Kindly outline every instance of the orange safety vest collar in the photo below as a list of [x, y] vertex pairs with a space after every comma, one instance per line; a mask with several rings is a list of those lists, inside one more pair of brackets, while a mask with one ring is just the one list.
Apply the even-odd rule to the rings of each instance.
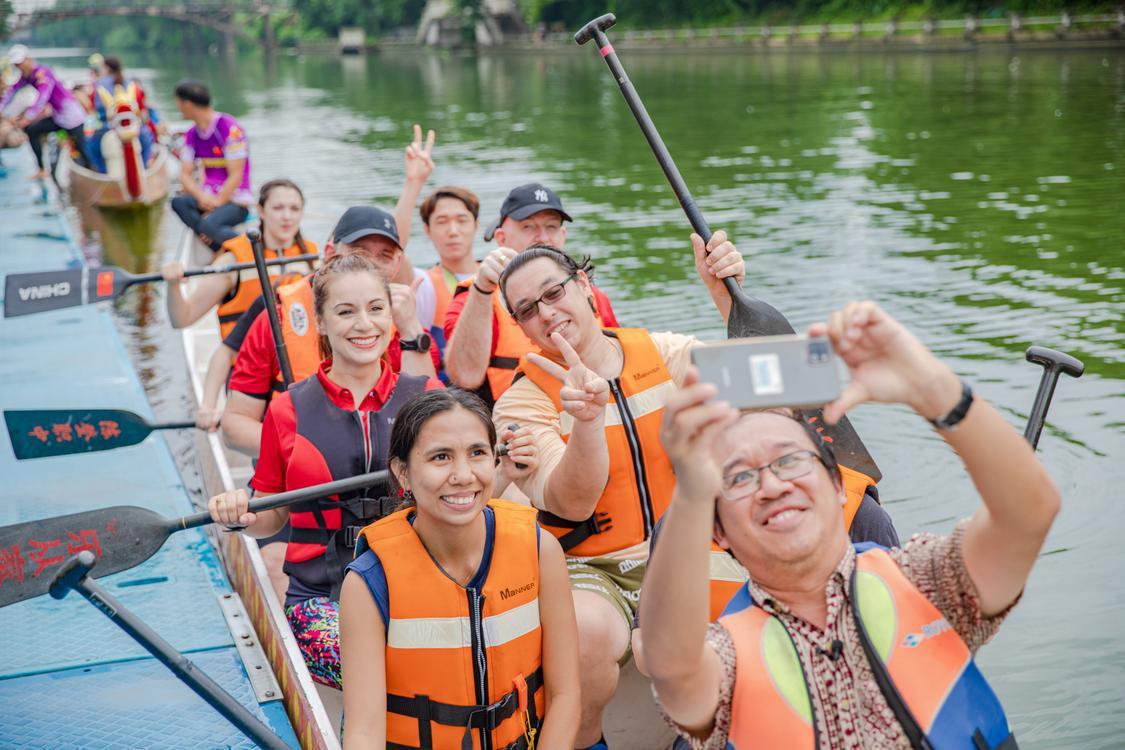
[[542, 669], [542, 633], [539, 615], [539, 553], [534, 508], [495, 499], [489, 501], [495, 520], [492, 555], [485, 581], [479, 590], [466, 588], [453, 581], [435, 564], [409, 520], [415, 509], [404, 509], [366, 527], [361, 533], [356, 555], [369, 547], [381, 561], [388, 589], [385, 663], [387, 700], [386, 739], [389, 748], [528, 748], [546, 708]]

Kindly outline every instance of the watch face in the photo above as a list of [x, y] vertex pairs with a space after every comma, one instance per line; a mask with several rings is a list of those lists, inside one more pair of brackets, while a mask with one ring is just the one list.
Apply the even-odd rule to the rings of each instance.
[[432, 342], [429, 333], [422, 333], [413, 339], [409, 340], [402, 340], [400, 343], [403, 351], [416, 351], [424, 353], [428, 352]]

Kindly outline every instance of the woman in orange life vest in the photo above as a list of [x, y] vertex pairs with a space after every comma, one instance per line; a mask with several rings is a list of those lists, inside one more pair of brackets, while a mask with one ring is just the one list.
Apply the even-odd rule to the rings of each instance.
[[[434, 378], [396, 374], [384, 359], [392, 331], [391, 295], [388, 282], [373, 261], [361, 254], [334, 255], [313, 277], [314, 311], [326, 356], [318, 372], [275, 396], [269, 404], [262, 429], [261, 452], [250, 486], [261, 496], [318, 484], [385, 468], [391, 427], [398, 410], [414, 396], [443, 385]], [[215, 521], [243, 526], [249, 535], [260, 539], [275, 534], [289, 521], [291, 527], [284, 568], [290, 579], [285, 605], [287, 617], [315, 680], [339, 688], [338, 599], [345, 564], [352, 559], [356, 534], [363, 526], [386, 514], [395, 504], [382, 487], [256, 514], [247, 512], [248, 494], [242, 489], [212, 497], [208, 507]]]
[[345, 692], [345, 747], [504, 750], [571, 750], [579, 716], [577, 636], [564, 557], [558, 542], [536, 526], [534, 508], [490, 498], [495, 481], [502, 484], [535, 468], [536, 454], [532, 446], [513, 447], [497, 464], [493, 447], [497, 437], [486, 405], [474, 394], [454, 388], [420, 395], [400, 411], [391, 435], [390, 467], [409, 507], [365, 528], [343, 586], [340, 623]]
[[[1027, 442], [1003, 418], [905, 328], [872, 302], [851, 303], [809, 332], [827, 336], [851, 373], [850, 383], [823, 414], [829, 424], [863, 401], [904, 404], [926, 419], [961, 458], [984, 504], [949, 534], [919, 534], [898, 550], [850, 543], [838, 508], [846, 501], [830, 453], [824, 453], [809, 425], [770, 411], [740, 415], [727, 404], [714, 401], [715, 386], [699, 382], [697, 373], [666, 403], [662, 439], [676, 471], [677, 487], [649, 568], [648, 587], [641, 602], [647, 663], [658, 699], [682, 735], [707, 748], [1016, 748], [1001, 705], [974, 663], [971, 655], [992, 637], [1020, 595], [1060, 506], [1059, 492]], [[708, 627], [704, 578], [713, 537], [743, 563], [752, 577], [717, 623]]]
[[[185, 296], [183, 285], [183, 263], [174, 262], [165, 265], [161, 271], [167, 283], [166, 299], [169, 318], [174, 328], [189, 327], [218, 305], [221, 336], [225, 337], [235, 325], [241, 315], [261, 294], [261, 284], [255, 269], [198, 277], [192, 283], [191, 293]], [[304, 195], [296, 184], [286, 179], [275, 179], [262, 185], [259, 195], [260, 232], [266, 259], [318, 252], [316, 243], [303, 239], [300, 229], [304, 208]], [[196, 422], [199, 427], [213, 431], [217, 429], [221, 412], [217, 407], [219, 395], [232, 367], [237, 353], [226, 346], [218, 346], [212, 356], [205, 380], [204, 399], [197, 412]], [[215, 257], [211, 265], [252, 262], [254, 258], [251, 243], [245, 234], [224, 242], [223, 251]], [[283, 267], [269, 266], [275, 286], [298, 278], [309, 271], [309, 265], [302, 263]]]

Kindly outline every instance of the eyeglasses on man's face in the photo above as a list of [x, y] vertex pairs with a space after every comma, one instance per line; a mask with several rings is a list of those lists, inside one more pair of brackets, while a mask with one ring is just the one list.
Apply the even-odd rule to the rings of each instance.
[[578, 272], [574, 271], [562, 281], [549, 287], [536, 299], [521, 305], [512, 312], [514, 319], [520, 323], [526, 323], [538, 313], [540, 303], [552, 305], [560, 301], [565, 294], [565, 285], [575, 279]]
[[761, 473], [768, 468], [779, 480], [786, 481], [796, 479], [810, 473], [816, 464], [823, 461], [816, 452], [809, 450], [799, 450], [784, 455], [764, 466], [740, 470], [723, 477], [720, 494], [723, 499], [732, 502], [744, 499], [755, 493], [761, 486]]

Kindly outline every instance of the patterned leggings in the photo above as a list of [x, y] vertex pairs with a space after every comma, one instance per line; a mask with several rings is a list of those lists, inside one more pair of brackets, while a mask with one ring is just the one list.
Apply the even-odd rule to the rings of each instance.
[[294, 633], [298, 645], [313, 679], [322, 684], [342, 690], [339, 642], [339, 603], [326, 597], [315, 597], [286, 607], [287, 619]]

